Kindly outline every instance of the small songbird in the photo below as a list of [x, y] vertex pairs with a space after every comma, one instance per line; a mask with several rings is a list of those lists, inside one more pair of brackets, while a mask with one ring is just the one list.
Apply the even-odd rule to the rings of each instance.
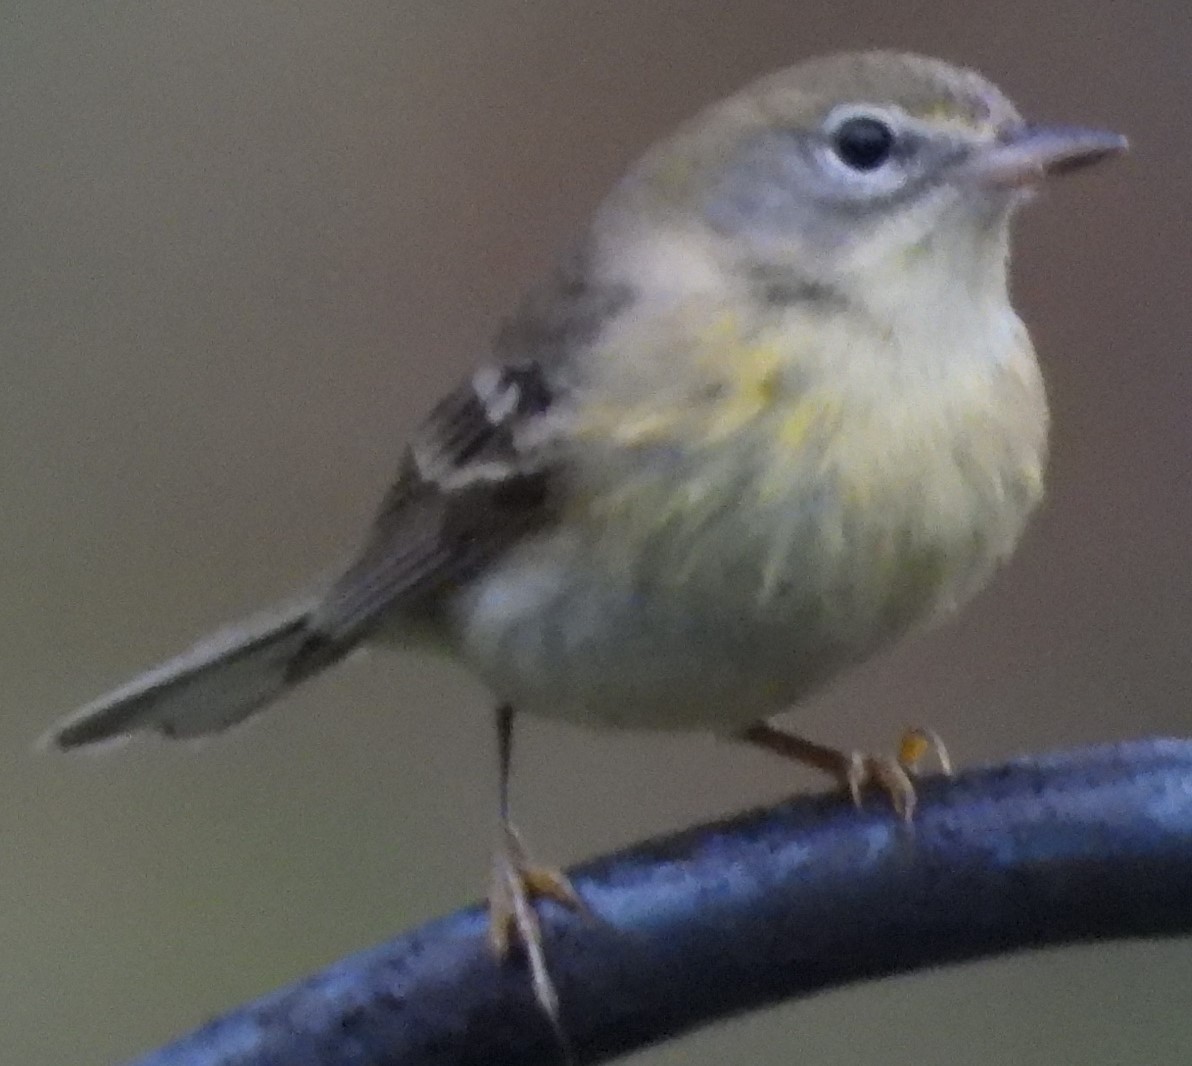
[[1123, 137], [1097, 130], [1029, 125], [995, 87], [977, 74], [926, 58], [877, 51], [816, 59], [762, 79], [700, 114], [646, 152], [613, 189], [568, 257], [494, 336], [485, 364], [436, 406], [416, 433], [358, 556], [328, 588], [215, 635], [79, 711], [54, 729], [49, 743], [65, 750], [145, 730], [180, 738], [215, 732], [242, 720], [363, 644], [444, 649], [487, 684], [499, 705], [501, 831], [490, 898], [492, 944], [502, 953], [516, 936], [529, 953], [539, 1000], [556, 1009], [530, 897], [543, 892], [579, 905], [563, 875], [532, 865], [508, 816], [507, 789], [513, 711], [556, 716], [596, 727], [706, 730], [758, 744], [833, 772], [853, 793], [876, 784], [908, 815], [915, 795], [907, 771], [929, 746], [929, 733], [910, 734], [897, 757], [843, 753], [780, 731], [765, 721], [913, 627], [936, 621], [969, 598], [1012, 551], [1041, 493], [1049, 414], [1032, 344], [1007, 295], [1008, 235], [1013, 210], [1040, 181], [1123, 150]]

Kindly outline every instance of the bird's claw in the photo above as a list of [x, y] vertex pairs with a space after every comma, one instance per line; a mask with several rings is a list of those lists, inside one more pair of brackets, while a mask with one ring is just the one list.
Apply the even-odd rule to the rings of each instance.
[[844, 774], [845, 784], [856, 806], [861, 807], [864, 790], [875, 787], [888, 795], [896, 813], [908, 822], [913, 818], [917, 797], [913, 779], [918, 775], [920, 762], [930, 753], [934, 754], [944, 774], [950, 776], [952, 771], [950, 759], [942, 740], [933, 730], [919, 727], [905, 731], [902, 737], [896, 755], [875, 755], [855, 751], [850, 754]]
[[501, 840], [495, 854], [490, 886], [488, 939], [494, 954], [503, 960], [516, 945], [524, 950], [530, 970], [535, 997], [557, 1032], [562, 1034], [558, 994], [546, 963], [541, 923], [533, 904], [534, 899], [549, 898], [586, 917], [591, 917], [592, 913], [566, 876], [560, 871], [532, 863], [519, 834], [511, 824], [502, 825]]

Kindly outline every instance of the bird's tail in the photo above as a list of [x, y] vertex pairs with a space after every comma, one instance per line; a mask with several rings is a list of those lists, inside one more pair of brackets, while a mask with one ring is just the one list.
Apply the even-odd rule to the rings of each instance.
[[63, 750], [121, 738], [139, 731], [155, 731], [170, 737], [190, 737], [220, 731], [246, 718], [275, 699], [312, 671], [295, 668], [312, 638], [307, 621], [314, 604], [309, 600], [284, 607], [216, 632], [189, 649], [66, 717], [44, 738], [47, 746]]

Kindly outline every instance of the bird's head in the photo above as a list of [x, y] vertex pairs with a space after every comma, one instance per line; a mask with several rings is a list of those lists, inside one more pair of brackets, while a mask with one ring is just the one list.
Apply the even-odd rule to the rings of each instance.
[[915, 299], [922, 285], [967, 286], [1004, 295], [1008, 220], [1014, 207], [1043, 179], [1093, 163], [1126, 147], [1124, 137], [1101, 130], [1030, 125], [996, 87], [979, 75], [936, 60], [896, 53], [870, 52], [822, 57], [766, 77], [692, 119], [651, 151], [629, 173], [606, 206], [606, 216], [730, 259], [734, 268], [788, 269], [809, 283], [835, 286], [868, 303]]

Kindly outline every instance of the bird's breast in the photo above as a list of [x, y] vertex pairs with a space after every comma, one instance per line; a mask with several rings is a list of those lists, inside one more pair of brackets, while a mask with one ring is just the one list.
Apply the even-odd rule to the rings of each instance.
[[828, 387], [804, 380], [787, 389], [781, 356], [762, 346], [736, 362], [732, 387], [670, 405], [655, 398], [613, 413], [596, 408], [577, 429], [576, 480], [569, 518], [587, 531], [591, 559], [633, 583], [676, 587], [703, 582], [741, 607], [763, 615], [784, 601], [800, 611], [807, 600], [833, 603], [845, 626], [910, 618], [966, 597], [1012, 548], [1041, 492], [1046, 440], [1046, 412], [1041, 383], [1030, 349], [993, 366], [961, 363], [952, 375], [921, 380], [914, 376], [851, 387], [847, 379]]
[[783, 363], [762, 350], [735, 390], [669, 403], [665, 394], [643, 395], [640, 403], [590, 405], [574, 422], [570, 478], [558, 522], [507, 555], [468, 595], [456, 618], [466, 619], [468, 657], [501, 693], [531, 710], [638, 725], [723, 727], [775, 713], [843, 667], [970, 596], [1013, 547], [1041, 489], [1045, 409], [1029, 349], [1024, 364], [877, 396], [817, 388], [811, 381], [789, 390], [775, 369]]

